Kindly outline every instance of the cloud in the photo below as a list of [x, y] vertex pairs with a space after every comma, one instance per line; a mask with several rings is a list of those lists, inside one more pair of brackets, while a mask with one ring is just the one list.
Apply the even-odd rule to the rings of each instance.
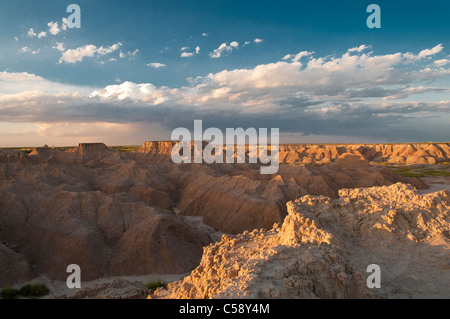
[[259, 43], [263, 42], [263, 39], [257, 38], [255, 38], [254, 41], [254, 43]]
[[[121, 51], [120, 50], [119, 57], [123, 59], [123, 58], [130, 57], [129, 59], [131, 59], [136, 56], [139, 51], [139, 49], [137, 49], [133, 51], [129, 51], [126, 53], [124, 53]], [[120, 46], [122, 45], [119, 41]]]
[[285, 55], [282, 59], [283, 60], [289, 60], [289, 59], [293, 62], [299, 62], [301, 58], [309, 56], [310, 56], [315, 53], [313, 52], [306, 51], [302, 51], [295, 55], [291, 54], [289, 54]]
[[30, 53], [34, 55], [38, 54], [40, 51], [40, 49], [34, 51], [29, 48], [30, 47], [25, 46], [23, 47], [19, 50], [19, 52], [24, 53]]
[[292, 62], [297, 62], [303, 57], [311, 56], [314, 52], [304, 51], [299, 52], [297, 55], [296, 55], [293, 57]]
[[[354, 136], [397, 141], [404, 140], [432, 140], [448, 138], [450, 130], [447, 124], [450, 118], [449, 88], [429, 84], [434, 80], [450, 76], [450, 71], [433, 62], [434, 54], [427, 53], [439, 51], [432, 48], [421, 55], [432, 60], [425, 66], [417, 60], [418, 54], [400, 52], [380, 55], [348, 50], [340, 56], [317, 56], [309, 51], [302, 51], [281, 61], [263, 64], [247, 69], [224, 70], [193, 79], [187, 86], [175, 87], [158, 87], [150, 83], [139, 83], [127, 82], [94, 89], [67, 86], [49, 81], [32, 74], [0, 72], [0, 122], [38, 122], [53, 123], [104, 122], [134, 125], [141, 123], [159, 123], [169, 130], [180, 126], [191, 127], [193, 119], [203, 119], [205, 126], [222, 128], [231, 127], [279, 127], [281, 132], [290, 132], [317, 135]], [[309, 57], [303, 62], [302, 57]]]
[[80, 62], [86, 57], [92, 57], [97, 54], [99, 56], [105, 55], [113, 52], [118, 50], [123, 44], [119, 42], [108, 47], [97, 47], [91, 44], [76, 48], [77, 49], [69, 49], [63, 52], [61, 57], [59, 61], [60, 63], [64, 62], [65, 63], [73, 63]]
[[30, 37], [35, 37], [36, 35], [36, 34], [33, 28], [30, 28], [27, 34], [29, 38]]
[[206, 33], [202, 33], [202, 34], [203, 37], [207, 37], [209, 35]]
[[370, 49], [371, 49], [371, 45], [367, 46], [369, 45], [361, 45], [358, 47], [356, 47], [348, 49], [348, 52], [357, 52], [359, 53], [365, 50]]
[[210, 53], [210, 57], [213, 58], [219, 58], [224, 54], [232, 52], [234, 48], [238, 48], [239, 44], [238, 42], [234, 41], [232, 41], [229, 46], [227, 43], [223, 43], [216, 49], [212, 52]]
[[[66, 18], [62, 18], [61, 27], [60, 29], [58, 22], [55, 22], [51, 21], [47, 23], [49, 30], [48, 32], [53, 35], [58, 35], [61, 31], [62, 30], [67, 30], [66, 20], [68, 20]], [[46, 31], [42, 31], [38, 33], [35, 32], [34, 28], [30, 28], [27, 33], [28, 38], [29, 37], [35, 37], [39, 38], [39, 39], [47, 36], [47, 32]]]
[[188, 47], [184, 47], [179, 50], [184, 51], [180, 55], [180, 57], [184, 58], [193, 57], [194, 55], [198, 55], [200, 52], [200, 48], [198, 45], [195, 49], [195, 52], [185, 52], [190, 48]]
[[408, 60], [407, 63], [412, 63], [426, 58], [431, 59], [433, 55], [435, 55], [443, 50], [443, 48], [442, 44], [439, 44], [434, 47], [430, 49], [426, 49], [422, 50], [416, 55], [413, 54], [408, 52], [404, 54], [404, 57]]
[[64, 44], [59, 42], [56, 42], [56, 46], [51, 47], [55, 49], [56, 49], [61, 52], [64, 52], [65, 51]]
[[62, 19], [61, 28], [64, 32], [65, 31], [67, 30], [67, 18], [63, 17]]
[[421, 58], [428, 57], [436, 54], [442, 51], [443, 47], [442, 44], [440, 44], [430, 49], [425, 49], [419, 52], [418, 57]]
[[185, 58], [194, 56], [194, 53], [192, 52], [182, 52], [180, 55], [180, 57]]
[[58, 35], [56, 34], [60, 33], [61, 29], [59, 27], [58, 22], [55, 22], [51, 21], [47, 24], [49, 28], [49, 32], [53, 35]]
[[88, 94], [92, 92], [92, 88], [88, 87], [77, 86], [69, 85], [47, 80], [35, 74], [25, 72], [19, 73], [12, 73], [4, 71], [0, 73], [0, 88], [3, 97], [24, 94], [24, 95], [29, 94], [26, 92], [35, 92], [32, 94], [38, 94], [57, 95], [61, 93], [73, 93]]
[[446, 65], [450, 62], [448, 59], [440, 59], [442, 60], [438, 60], [434, 61], [434, 65], [438, 66], [438, 67]]
[[166, 67], [166, 65], [162, 63], [155, 62], [147, 64], [147, 66], [151, 67], [156, 69]]

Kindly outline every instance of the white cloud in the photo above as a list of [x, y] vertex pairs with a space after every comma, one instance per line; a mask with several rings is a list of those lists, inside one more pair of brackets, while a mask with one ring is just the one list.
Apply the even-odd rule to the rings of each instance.
[[183, 47], [179, 50], [184, 51], [180, 55], [180, 57], [185, 58], [192, 57], [200, 53], [200, 48], [198, 45], [195, 49], [195, 52], [185, 52], [190, 48], [188, 47]]
[[137, 49], [131, 52], [130, 50], [128, 53], [129, 56], [136, 56], [139, 51], [139, 49]]
[[56, 46], [51, 47], [54, 49], [56, 49], [61, 52], [65, 51], [64, 44], [59, 42], [56, 42]]
[[93, 57], [96, 52], [97, 54], [97, 47], [94, 45], [85, 45], [85, 46], [74, 49], [70, 49], [64, 52], [63, 53], [60, 59], [60, 64], [61, 62], [70, 63], [74, 63], [82, 61], [84, 57]]
[[101, 90], [97, 90], [91, 93], [89, 97], [93, 98], [97, 97], [103, 99], [109, 99], [113, 98], [119, 100], [131, 99], [132, 100], [142, 100], [144, 99], [149, 100], [150, 97], [155, 94], [161, 98], [155, 100], [153, 104], [159, 104], [165, 101], [164, 97], [160, 96], [160, 94], [154, 85], [150, 83], [138, 84], [131, 82], [127, 81], [119, 85], [110, 85]]
[[86, 45], [82, 47], [79, 47], [75, 49], [70, 49], [63, 52], [59, 62], [62, 63], [62, 62], [69, 63], [74, 63], [82, 61], [84, 57], [92, 57], [96, 54], [100, 56], [108, 54], [118, 50], [123, 44], [119, 42], [108, 47], [104, 47], [102, 46], [98, 48], [94, 45]]
[[25, 46], [23, 47], [19, 50], [19, 52], [24, 53], [30, 53], [34, 55], [38, 54], [39, 52], [40, 54], [40, 49], [34, 51], [29, 48], [30, 47]]
[[427, 57], [433, 55], [434, 55], [442, 51], [443, 47], [442, 44], [440, 44], [430, 49], [425, 49], [419, 52], [418, 57], [421, 58]]
[[[122, 45], [122, 43], [120, 42], [117, 43], [112, 45], [108, 47], [104, 47], [102, 46], [97, 49], [98, 54], [103, 55], [105, 55], [113, 52], [118, 50]], [[131, 53], [135, 55], [139, 50], [136, 51], [136, 53]], [[128, 52], [128, 56], [130, 53], [131, 52]]]
[[65, 31], [67, 30], [67, 18], [63, 17], [62, 19], [61, 28], [64, 32]]
[[203, 37], [207, 37], [209, 35], [206, 33], [202, 33], [202, 34]]
[[[128, 59], [132, 59], [132, 57], [136, 56], [139, 51], [139, 49], [137, 49], [133, 51], [129, 51], [126, 53], [122, 53], [124, 52], [120, 51], [119, 56], [121, 58], [131, 57]], [[120, 46], [122, 45], [119, 41]]]
[[162, 63], [154, 62], [152, 63], [148, 63], [147, 66], [151, 67], [156, 69], [166, 67], [166, 65]]
[[180, 57], [185, 58], [194, 56], [194, 53], [192, 52], [182, 52], [180, 55]]
[[450, 62], [448, 59], [440, 59], [442, 60], [438, 60], [434, 61], [434, 65], [438, 66], [438, 67], [446, 65]]
[[49, 32], [53, 35], [57, 35], [61, 31], [59, 27], [58, 22], [54, 22], [52, 21], [47, 24], [49, 28]]
[[263, 42], [263, 39], [257, 38], [255, 38], [254, 41], [254, 43], [259, 43]]
[[293, 57], [292, 62], [298, 62], [302, 57], [306, 57], [311, 55], [315, 52], [304, 51], [299, 52], [296, 56], [295, 54], [295, 57]]
[[299, 62], [301, 58], [309, 56], [310, 56], [315, 53], [314, 52], [306, 51], [302, 51], [295, 55], [291, 54], [289, 54], [285, 55], [282, 59], [283, 60], [287, 60], [291, 59], [292, 62]]
[[408, 52], [408, 53], [403, 54], [403, 55], [406, 59], [405, 63], [412, 63], [420, 60], [426, 58], [430, 59], [432, 56], [442, 51], [443, 47], [442, 44], [439, 44], [434, 47], [430, 49], [425, 49], [421, 51], [416, 55], [413, 54]]
[[30, 37], [35, 37], [36, 35], [36, 34], [33, 28], [30, 28], [27, 34], [29, 38]]
[[356, 47], [348, 49], [348, 52], [357, 52], [359, 53], [367, 49], [370, 49], [371, 47], [371, 45], [367, 46], [369, 45], [361, 45], [358, 47]]
[[[87, 93], [76, 87], [66, 88], [61, 84], [45, 80], [32, 74], [22, 74], [0, 73], [0, 121], [43, 121], [47, 122], [68, 121], [107, 121], [124, 123], [147, 122], [160, 122], [169, 127], [183, 126], [199, 115], [213, 125], [234, 125], [278, 127], [308, 134], [342, 134], [350, 132], [356, 136], [401, 136], [411, 138], [411, 130], [404, 129], [412, 126], [413, 117], [434, 124], [414, 126], [416, 135], [432, 140], [436, 131], [443, 136], [448, 127], [436, 124], [449, 118], [450, 103], [446, 97], [450, 89], [429, 85], [432, 80], [450, 76], [450, 71], [438, 66], [444, 62], [433, 61], [433, 55], [422, 49], [422, 56], [432, 59], [428, 64], [416, 63], [418, 55], [402, 52], [374, 56], [372, 52], [351, 54], [347, 51], [341, 56], [312, 57], [310, 51], [302, 51], [281, 61], [259, 65], [248, 69], [225, 70], [192, 80], [186, 87], [157, 87], [150, 83], [138, 83], [128, 82], [99, 89], [93, 88]], [[307, 55], [308, 59], [303, 65], [299, 60]], [[427, 101], [420, 100], [426, 92]], [[155, 61], [149, 67], [160, 66]], [[98, 55], [96, 46], [91, 51]], [[428, 102], [430, 95], [436, 101]], [[432, 48], [428, 52], [439, 51]]]
[[227, 43], [223, 43], [216, 49], [212, 52], [210, 53], [210, 57], [213, 58], [219, 58], [225, 53], [229, 53], [233, 51], [233, 48], [237, 48], [239, 44], [238, 42], [234, 41], [229, 44], [231, 45], [227, 45]]
[[36, 36], [39, 38], [46, 37], [47, 33], [43, 31], [41, 32]]
[[69, 85], [59, 83], [47, 80], [37, 75], [25, 72], [19, 73], [10, 73], [5, 71], [0, 73], [0, 90], [3, 97], [15, 95], [19, 96], [22, 95], [31, 94], [28, 92], [40, 92], [43, 94], [51, 95], [53, 94], [57, 95], [63, 92], [70, 93], [80, 92], [86, 94], [92, 91], [92, 88], [80, 87]]

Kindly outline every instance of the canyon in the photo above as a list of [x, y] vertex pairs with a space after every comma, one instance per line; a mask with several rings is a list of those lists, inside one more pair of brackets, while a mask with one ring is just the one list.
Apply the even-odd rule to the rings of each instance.
[[[52, 280], [66, 281], [66, 265], [77, 264], [81, 267], [83, 281], [122, 276], [137, 276], [151, 274], [183, 274], [199, 268], [205, 257], [205, 247], [223, 244], [222, 234], [235, 239], [258, 230], [261, 238], [281, 236], [279, 227], [273, 228], [274, 224], [285, 226], [293, 211], [292, 204], [307, 196], [323, 198], [325, 204], [342, 200], [342, 191], [403, 185], [393, 189], [400, 194], [429, 189], [425, 179], [400, 175], [391, 166], [407, 166], [442, 167], [446, 170], [450, 161], [450, 146], [446, 143], [411, 144], [317, 145], [302, 144], [280, 145], [280, 167], [276, 174], [260, 175], [260, 164], [175, 164], [171, 162], [171, 151], [175, 141], [150, 141], [135, 150], [124, 152], [108, 147], [102, 143], [90, 143], [63, 150], [51, 147], [33, 148], [30, 153], [22, 150], [0, 150], [0, 287], [25, 282], [42, 275]], [[222, 295], [221, 288], [213, 294], [199, 295], [189, 292], [168, 292], [165, 296], [211, 297]], [[364, 290], [354, 288], [356, 292], [344, 291], [328, 296], [371, 296]], [[284, 296], [284, 289], [277, 293], [253, 293], [248, 296]], [[330, 232], [328, 227], [340, 221], [323, 219], [321, 223], [324, 230]], [[448, 227], [448, 205], [441, 218], [442, 227]], [[381, 192], [376, 188], [369, 193], [360, 192], [369, 199]], [[350, 273], [350, 285], [357, 285], [357, 281], [351, 279], [354, 273]], [[289, 236], [299, 236], [298, 231], [291, 230]], [[446, 232], [442, 230], [440, 239], [444, 242]], [[306, 292], [298, 297], [313, 296]], [[319, 246], [317, 254], [325, 255]], [[364, 229], [370, 233], [374, 225]], [[355, 237], [368, 235], [356, 232]], [[314, 294], [320, 298], [327, 295]]]

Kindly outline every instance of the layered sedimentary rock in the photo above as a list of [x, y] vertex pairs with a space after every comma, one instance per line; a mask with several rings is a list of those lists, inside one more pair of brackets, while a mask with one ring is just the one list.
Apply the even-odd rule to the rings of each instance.
[[15, 246], [11, 246], [6, 242], [0, 245], [0, 267], [2, 274], [0, 277], [0, 287], [3, 287], [13, 283], [20, 282], [24, 282], [34, 278], [37, 274], [32, 268], [27, 260]]
[[[61, 280], [67, 277], [66, 267], [71, 264], [78, 264], [83, 272], [83, 280], [91, 280], [105, 276], [122, 275], [140, 275], [150, 273], [181, 273], [195, 266], [198, 262], [203, 246], [212, 241], [206, 233], [193, 229], [184, 223], [179, 217], [168, 211], [150, 207], [140, 202], [134, 202], [130, 196], [120, 195], [110, 196], [98, 191], [85, 192], [60, 190], [38, 200], [32, 205], [25, 203], [17, 196], [11, 197], [9, 204], [3, 201], [0, 222], [2, 226], [1, 239], [15, 244], [30, 264], [35, 265], [39, 273], [47, 275], [51, 278]], [[6, 214], [6, 209], [12, 213]]]
[[[288, 214], [281, 227], [277, 224], [270, 230], [256, 230], [233, 236], [225, 235], [219, 243], [212, 244], [205, 248], [200, 265], [182, 280], [169, 285], [167, 289], [159, 289], [148, 298], [371, 298], [448, 298], [450, 294], [450, 261], [448, 257], [450, 245], [450, 195], [446, 190], [421, 196], [410, 186], [399, 183], [390, 186], [356, 189], [344, 189], [339, 192], [339, 199], [332, 199], [328, 197], [307, 195], [288, 203]], [[369, 289], [367, 267], [374, 264], [379, 265], [381, 272], [381, 288]]]
[[450, 145], [447, 143], [425, 143], [421, 144], [344, 144], [340, 145], [328, 144], [321, 145], [305, 144], [280, 145], [280, 162], [293, 163], [303, 163], [307, 164], [314, 163], [327, 163], [335, 160], [345, 153], [357, 154], [369, 161], [405, 164], [434, 164], [450, 161]]
[[[168, 160], [173, 142], [147, 143], [137, 152], [118, 152], [100, 143], [86, 144], [64, 151], [49, 147], [37, 148], [28, 155], [19, 151], [0, 151], [0, 243], [6, 243], [0, 255], [0, 264], [12, 264], [11, 269], [19, 269], [16, 277], [0, 273], [0, 285], [18, 282], [35, 274], [43, 274], [52, 278], [65, 279], [67, 264], [78, 263], [83, 268], [83, 281], [110, 275], [132, 275], [148, 273], [186, 272], [200, 262], [202, 247], [212, 241], [210, 232], [186, 222], [185, 216], [201, 216], [205, 223], [219, 231], [234, 234], [257, 228], [270, 228], [275, 222], [282, 223], [287, 213], [286, 202], [307, 194], [337, 198], [340, 188], [379, 186], [402, 182], [409, 183], [418, 188], [427, 188], [420, 180], [404, 178], [388, 169], [371, 166], [367, 158], [354, 152], [343, 152], [328, 165], [313, 165], [293, 164], [281, 165], [276, 175], [260, 175], [260, 164], [175, 164]], [[16, 247], [16, 251], [11, 251], [6, 247]]]
[[277, 174], [270, 176], [259, 174], [259, 170], [255, 169], [233, 167], [227, 169], [221, 166], [202, 166], [194, 167], [180, 176], [180, 183], [182, 187], [177, 205], [182, 215], [192, 215], [203, 216], [206, 223], [224, 232], [237, 234], [245, 230], [257, 228], [268, 228], [275, 222], [282, 222], [286, 214], [286, 202], [305, 194], [321, 195], [337, 198], [339, 189], [347, 187], [363, 187], [389, 185], [399, 181], [412, 183], [419, 188], [427, 187], [417, 179], [407, 179], [400, 176], [387, 169], [379, 169], [374, 167], [346, 169], [334, 164], [320, 167], [291, 165], [282, 165]]

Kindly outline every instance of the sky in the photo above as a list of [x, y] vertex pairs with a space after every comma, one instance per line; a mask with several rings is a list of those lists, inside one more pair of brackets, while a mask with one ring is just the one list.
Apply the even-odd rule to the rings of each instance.
[[[450, 1], [355, 0], [333, 1], [260, 1], [122, 0], [1, 0], [0, 5], [0, 147], [53, 145], [66, 146], [87, 142], [103, 142], [109, 145], [138, 145], [150, 140], [169, 140], [173, 129], [180, 127], [193, 128], [194, 120], [203, 120], [203, 128], [279, 128], [282, 143], [351, 143], [448, 142], [450, 134]], [[366, 9], [372, 2], [380, 6], [381, 28], [368, 28], [366, 21], [370, 14]], [[71, 4], [80, 6], [81, 28], [71, 28], [67, 8]]]

